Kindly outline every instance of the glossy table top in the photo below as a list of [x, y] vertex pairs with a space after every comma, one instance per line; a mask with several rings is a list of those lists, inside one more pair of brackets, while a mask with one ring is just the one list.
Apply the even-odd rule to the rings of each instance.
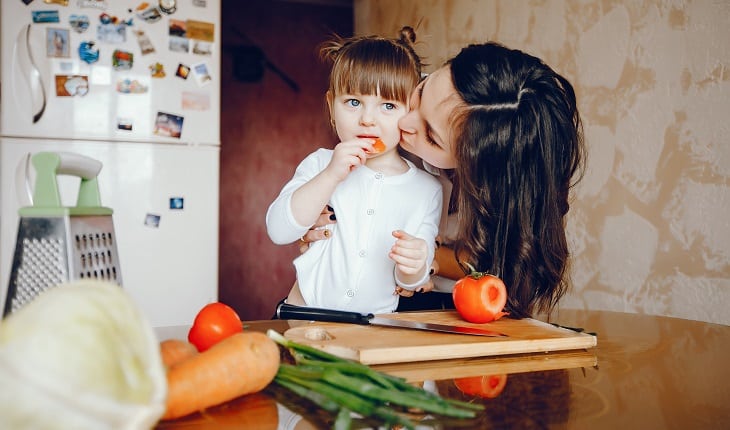
[[[552, 429], [730, 429], [730, 326], [664, 317], [611, 312], [562, 310], [549, 321], [567, 327], [579, 327], [598, 336], [598, 347], [585, 350], [372, 366], [379, 370], [401, 376], [415, 383], [424, 381], [425, 387], [447, 397], [470, 400], [475, 398], [461, 393], [454, 379], [490, 375], [505, 384], [494, 398], [478, 398], [486, 410], [473, 420], [449, 420], [435, 421], [433, 417], [412, 416], [421, 429], [483, 429], [487, 428]], [[273, 384], [261, 393], [242, 397], [223, 405], [173, 421], [159, 422], [158, 429], [311, 429], [330, 428], [333, 417], [315, 409], [308, 402]], [[283, 333], [290, 325], [285, 321], [255, 321], [245, 323], [252, 330], [266, 331], [269, 327]], [[160, 338], [185, 337], [184, 327], [158, 328]]]

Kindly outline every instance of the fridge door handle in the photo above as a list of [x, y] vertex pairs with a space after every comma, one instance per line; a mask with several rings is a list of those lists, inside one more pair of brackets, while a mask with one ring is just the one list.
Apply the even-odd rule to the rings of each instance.
[[14, 47], [13, 58], [20, 68], [21, 73], [30, 89], [30, 93], [32, 106], [33, 123], [38, 122], [42, 116], [46, 107], [47, 97], [45, 88], [40, 71], [37, 66], [33, 56], [30, 40], [31, 32], [31, 24], [27, 24], [18, 34]]

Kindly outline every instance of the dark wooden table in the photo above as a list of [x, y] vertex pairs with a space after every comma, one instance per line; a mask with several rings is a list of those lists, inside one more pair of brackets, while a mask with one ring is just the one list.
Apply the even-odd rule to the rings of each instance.
[[[664, 317], [611, 312], [563, 310], [553, 316], [551, 322], [595, 333], [598, 337], [598, 347], [586, 350], [374, 366], [378, 370], [402, 376], [415, 383], [423, 381], [429, 389], [435, 389], [443, 396], [471, 400], [456, 387], [455, 378], [489, 375], [506, 384], [493, 398], [477, 398], [487, 407], [476, 419], [434, 421], [433, 417], [420, 417], [420, 429], [620, 429], [730, 429], [730, 326]], [[261, 393], [242, 397], [223, 405], [173, 421], [159, 422], [158, 429], [314, 429], [329, 428], [334, 418], [315, 408], [308, 402], [272, 385]], [[283, 333], [289, 326], [286, 321], [255, 321], [246, 323], [249, 329], [264, 331], [271, 328]], [[184, 328], [158, 328], [160, 337], [184, 337]]]

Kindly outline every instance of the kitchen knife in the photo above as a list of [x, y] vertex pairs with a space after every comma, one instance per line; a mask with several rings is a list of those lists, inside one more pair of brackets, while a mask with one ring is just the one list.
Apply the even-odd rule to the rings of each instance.
[[490, 330], [465, 326], [460, 326], [420, 322], [386, 318], [375, 316], [372, 314], [362, 314], [354, 312], [299, 306], [283, 303], [281, 303], [277, 306], [276, 313], [277, 318], [281, 319], [300, 320], [309, 320], [331, 322], [351, 323], [363, 325], [370, 325], [397, 328], [433, 331], [448, 333], [494, 337], [506, 337], [506, 335]]

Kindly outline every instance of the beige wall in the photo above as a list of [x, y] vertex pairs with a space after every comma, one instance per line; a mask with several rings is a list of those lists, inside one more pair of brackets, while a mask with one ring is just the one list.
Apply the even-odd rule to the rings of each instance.
[[494, 40], [541, 57], [575, 84], [583, 117], [590, 157], [586, 177], [577, 189], [568, 222], [573, 254], [573, 288], [560, 307], [611, 310], [675, 316], [730, 325], [730, 143], [730, 2], [722, 0], [542, 0], [522, 1], [502, 0], [354, 0], [355, 34], [394, 34], [401, 26], [418, 24], [419, 52], [435, 67], [467, 43]]

